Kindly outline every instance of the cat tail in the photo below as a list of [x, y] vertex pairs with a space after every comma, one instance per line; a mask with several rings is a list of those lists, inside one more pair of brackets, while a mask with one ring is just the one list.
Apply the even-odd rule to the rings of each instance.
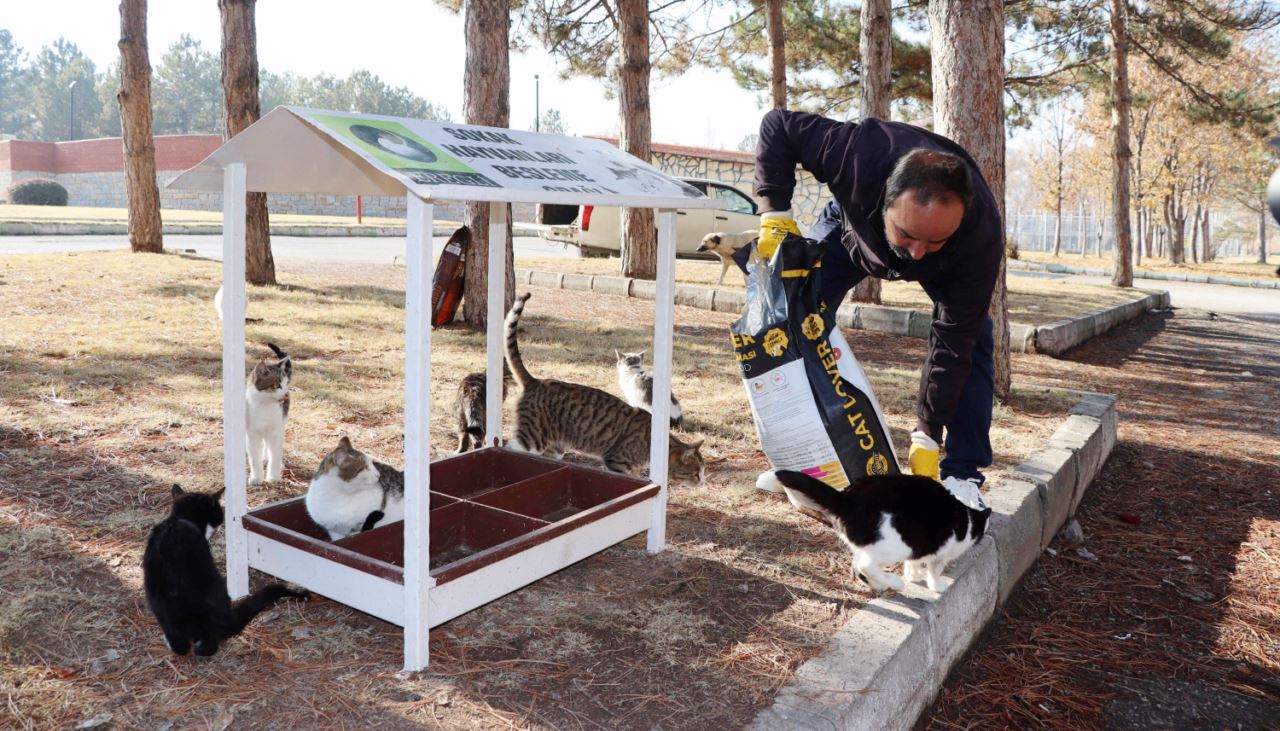
[[781, 482], [788, 497], [792, 504], [803, 512], [815, 512], [827, 518], [828, 523], [832, 517], [842, 516], [847, 511], [848, 495], [806, 474], [794, 471], [781, 470], [774, 473], [779, 482]]
[[281, 583], [275, 583], [260, 589], [249, 596], [233, 604], [231, 611], [232, 615], [230, 625], [227, 629], [226, 637], [238, 635], [255, 616], [280, 600], [288, 597], [305, 598], [309, 596], [310, 592], [306, 590], [298, 590]]
[[517, 340], [518, 326], [524, 307], [531, 294], [527, 292], [517, 297], [505, 320], [506, 336], [506, 360], [517, 382], [522, 388], [526, 388], [537, 380], [525, 367], [520, 354]]
[[275, 344], [271, 342], [267, 342], [266, 344], [268, 347], [275, 355], [279, 359], [283, 359], [288, 357], [288, 354], [280, 348]]

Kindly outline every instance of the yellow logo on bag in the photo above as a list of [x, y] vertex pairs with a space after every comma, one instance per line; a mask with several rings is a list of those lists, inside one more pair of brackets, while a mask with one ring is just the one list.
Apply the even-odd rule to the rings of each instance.
[[888, 461], [883, 455], [878, 453], [873, 455], [867, 460], [866, 467], [866, 473], [869, 475], [883, 475], [888, 473]]
[[801, 327], [802, 333], [810, 340], [816, 340], [821, 336], [823, 328], [823, 321], [821, 316], [815, 313], [811, 313], [803, 321]]
[[763, 347], [766, 353], [774, 357], [779, 357], [786, 349], [788, 345], [788, 339], [783, 331], [777, 328], [773, 328], [768, 331], [764, 338]]

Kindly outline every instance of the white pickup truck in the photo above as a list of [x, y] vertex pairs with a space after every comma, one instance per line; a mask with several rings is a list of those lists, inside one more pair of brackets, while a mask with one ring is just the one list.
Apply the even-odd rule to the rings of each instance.
[[[707, 195], [725, 202], [726, 210], [690, 209], [677, 209], [676, 251], [678, 256], [712, 257], [710, 253], [698, 253], [697, 249], [706, 234], [716, 232], [740, 232], [759, 227], [757, 204], [743, 191], [722, 182], [692, 178], [680, 178]], [[540, 233], [543, 239], [576, 246], [583, 256], [606, 256], [620, 251], [620, 209], [616, 207], [544, 205], [539, 207], [537, 222], [544, 225]]]

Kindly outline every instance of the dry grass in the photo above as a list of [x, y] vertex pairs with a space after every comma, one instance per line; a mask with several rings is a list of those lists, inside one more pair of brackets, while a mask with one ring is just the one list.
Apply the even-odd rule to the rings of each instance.
[[[108, 713], [113, 728], [498, 728], [728, 728], [748, 721], [869, 595], [849, 580], [847, 554], [826, 531], [790, 510], [782, 498], [757, 494], [751, 484], [764, 466], [729, 347], [726, 315], [677, 307], [675, 383], [691, 429], [707, 436], [707, 485], [672, 489], [667, 552], [649, 557], [638, 537], [444, 625], [432, 633], [432, 669], [416, 678], [399, 677], [400, 630], [325, 599], [278, 605], [211, 661], [170, 656], [141, 597], [140, 555], [148, 530], [167, 510], [169, 483], [205, 490], [221, 484], [220, 329], [210, 302], [221, 268], [213, 261], [120, 252], [0, 258], [0, 285], [7, 311], [0, 342], [0, 689], [6, 728], [64, 728]], [[297, 357], [283, 484], [250, 488], [251, 505], [303, 492], [310, 472], [341, 433], [375, 455], [397, 464], [402, 446], [403, 270], [384, 266], [313, 265], [279, 270], [283, 286], [250, 290], [248, 340], [277, 342]], [[534, 290], [522, 348], [534, 372], [614, 389], [613, 348], [645, 347], [652, 336], [650, 303], [561, 290]], [[923, 342], [852, 332], [901, 449], [910, 425]], [[995, 416], [996, 476], [1017, 462], [1055, 428], [1070, 398], [1028, 387]], [[483, 361], [482, 335], [448, 327], [433, 336], [432, 445], [437, 452], [453, 447], [447, 410], [458, 379]]]
[[[1144, 258], [1138, 269], [1174, 273], [1236, 277], [1272, 280], [1276, 278], [1276, 262], [1265, 264], [1259, 263], [1251, 257], [1249, 261], [1237, 258], [1201, 263], [1170, 264], [1166, 259]], [[1109, 256], [1099, 257], [1064, 254], [1054, 257], [1048, 252], [1037, 252], [1025, 251], [1020, 253], [1020, 259], [1031, 262], [1044, 263], [1052, 262], [1068, 266], [1111, 270], [1114, 266], [1114, 259]]]
[[[1012, 275], [1008, 279], [1008, 304], [1011, 322], [1033, 325], [1042, 325], [1131, 301], [1135, 298], [1135, 290], [1071, 282], [1058, 279], [1035, 278]], [[518, 267], [573, 273], [619, 275], [619, 260], [599, 258], [548, 258], [522, 257], [515, 260]], [[882, 305], [928, 311], [933, 305], [918, 283], [884, 281], [882, 285]], [[720, 271], [719, 261], [681, 259], [676, 262], [676, 282], [714, 286]], [[722, 288], [744, 290], [742, 277], [735, 269], [727, 273]]]

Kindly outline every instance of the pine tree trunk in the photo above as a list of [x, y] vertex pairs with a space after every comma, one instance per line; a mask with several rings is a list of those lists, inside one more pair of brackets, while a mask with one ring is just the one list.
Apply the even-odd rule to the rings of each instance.
[[891, 116], [892, 86], [892, 24], [890, 0], [863, 0], [861, 12], [860, 48], [862, 91], [861, 116], [889, 120]]
[[155, 172], [155, 150], [152, 129], [151, 90], [146, 18], [147, 0], [122, 0], [119, 8], [121, 16], [121, 35], [118, 45], [121, 55], [120, 76], [122, 85], [117, 97], [120, 106], [128, 205], [129, 238], [132, 251], [158, 253], [164, 250], [159, 196]]
[[[860, 53], [862, 87], [861, 116], [889, 120], [891, 116], [892, 86], [892, 21], [890, 0], [864, 0], [861, 10]], [[881, 300], [881, 281], [874, 277], [865, 277], [851, 292], [849, 301], [879, 304]]]
[[[976, 161], [999, 206], [1003, 223], [1005, 190], [1005, 119], [1003, 101], [1004, 10], [1002, 0], [929, 0], [928, 11], [932, 50], [933, 105], [935, 130], [962, 145]], [[1000, 241], [990, 243], [1000, 247], [1001, 257], [998, 277], [990, 308], [995, 340], [995, 394], [1001, 401], [1007, 400], [1011, 393], [1011, 369], [1003, 233]]]
[[766, 20], [769, 44], [769, 60], [771, 72], [771, 94], [773, 109], [785, 109], [787, 105], [787, 90], [785, 44], [785, 35], [782, 8], [782, 0], [765, 0], [766, 10]]
[[1258, 215], [1258, 263], [1264, 264], [1268, 263], [1267, 256], [1267, 211], [1265, 205], [1259, 208]]
[[[649, 48], [648, 8], [646, 0], [618, 0], [620, 31], [620, 147], [626, 152], [647, 162], [651, 160], [651, 124], [649, 100], [650, 63]], [[621, 273], [625, 277], [652, 280], [656, 278], [656, 234], [653, 209], [623, 208], [621, 225], [622, 245]]]
[[[222, 36], [221, 61], [226, 115], [225, 119], [226, 137], [230, 139], [260, 118], [259, 73], [256, 49], [255, 0], [219, 0]], [[276, 283], [273, 257], [270, 246], [269, 225], [265, 193], [249, 193], [246, 202], [246, 281], [256, 285], [271, 285]]]
[[[510, 89], [509, 37], [510, 29], [510, 9], [507, 0], [469, 0], [465, 4], [466, 59], [465, 63], [463, 113], [465, 123], [504, 128], [510, 125], [509, 97]], [[470, 327], [481, 329], [487, 328], [489, 255], [497, 247], [504, 258], [505, 281], [503, 311], [508, 311], [515, 297], [511, 208], [507, 205], [507, 224], [503, 241], [495, 245], [489, 239], [490, 203], [468, 203], [464, 215], [464, 223], [472, 232], [472, 242], [466, 254], [464, 281], [463, 321]]]
[[1112, 210], [1115, 242], [1113, 286], [1131, 287], [1133, 282], [1130, 220], [1130, 129], [1131, 103], [1127, 63], [1128, 45], [1126, 25], [1127, 0], [1111, 0], [1111, 75], [1112, 123]]

